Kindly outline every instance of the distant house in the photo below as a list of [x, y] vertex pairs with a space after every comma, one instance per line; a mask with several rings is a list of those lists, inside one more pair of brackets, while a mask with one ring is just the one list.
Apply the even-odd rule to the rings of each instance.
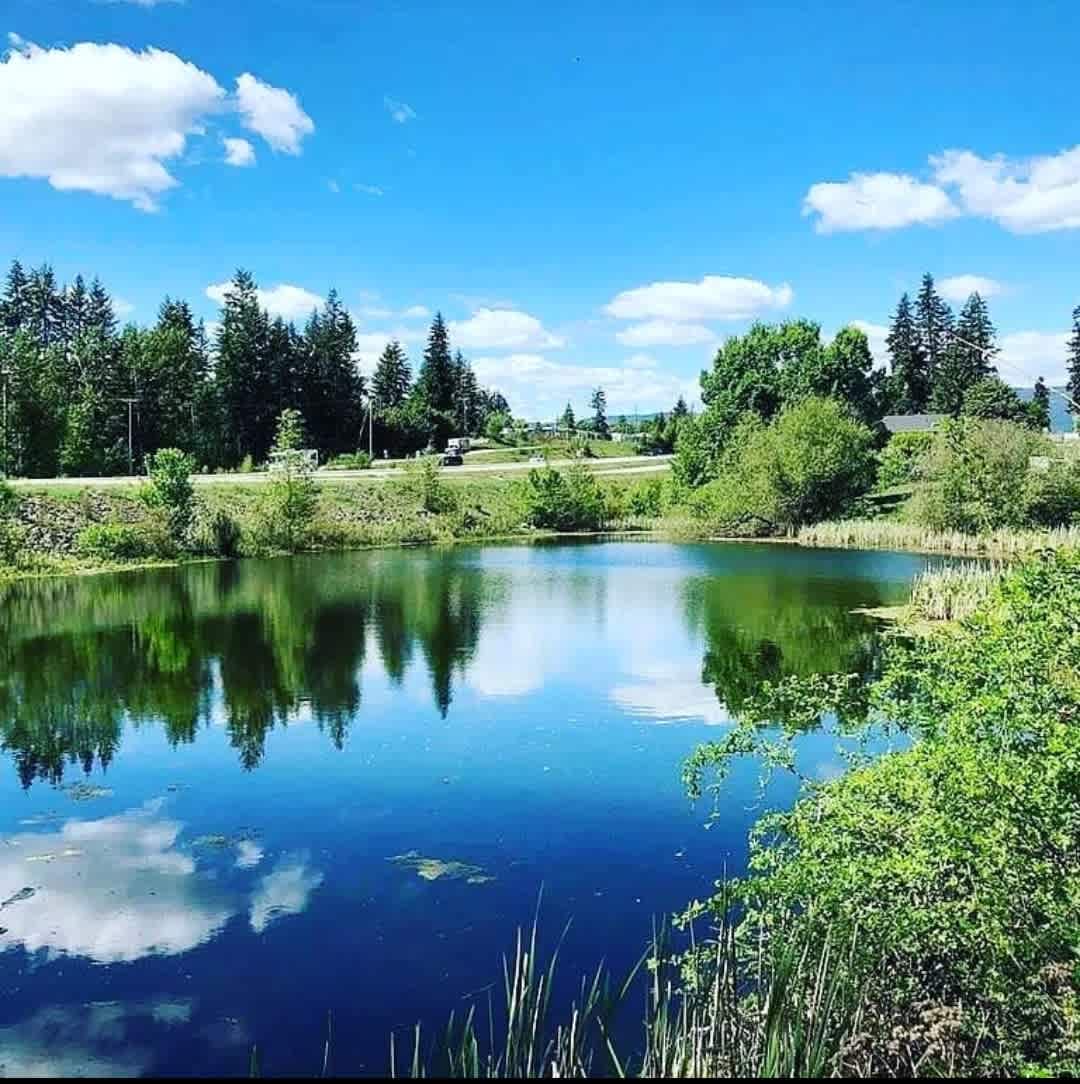
[[882, 423], [887, 431], [891, 434], [907, 432], [928, 432], [934, 430], [947, 416], [943, 414], [906, 414], [904, 415], [888, 415], [882, 418]]

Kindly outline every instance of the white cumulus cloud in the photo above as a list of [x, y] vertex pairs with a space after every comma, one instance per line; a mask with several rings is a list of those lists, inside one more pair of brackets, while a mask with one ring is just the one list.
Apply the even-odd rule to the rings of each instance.
[[1014, 385], [1031, 387], [1040, 375], [1053, 385], [1063, 384], [1067, 381], [1066, 368], [1068, 333], [1064, 332], [1020, 331], [1002, 336], [999, 341], [1000, 353], [995, 361], [1003, 378]]
[[[221, 114], [238, 112], [242, 125], [262, 136], [272, 148], [297, 155], [303, 138], [315, 128], [291, 92], [265, 84], [247, 72], [237, 80], [237, 94], [231, 98], [213, 76], [169, 51], [151, 48], [140, 51], [116, 44], [81, 42], [68, 47], [42, 48], [9, 32], [10, 52], [0, 56], [0, 177], [43, 179], [60, 191], [81, 191], [125, 201], [146, 212], [158, 210], [162, 195], [180, 184], [172, 170], [184, 155], [191, 140], [206, 136], [208, 125]], [[254, 164], [254, 151], [246, 140], [225, 138], [226, 162], [234, 167]]]
[[296, 97], [288, 91], [265, 83], [249, 73], [245, 73], [237, 78], [236, 101], [244, 126], [264, 138], [273, 150], [295, 155], [299, 154], [303, 138], [315, 131], [314, 122], [302, 109]]
[[969, 149], [949, 149], [928, 159], [933, 180], [924, 182], [904, 173], [853, 173], [847, 181], [814, 184], [804, 200], [803, 214], [818, 215], [815, 228], [822, 233], [844, 230], [895, 229], [916, 224], [935, 224], [961, 216], [989, 219], [1015, 234], [1034, 233], [1080, 228], [1080, 144], [1053, 154], [1015, 158], [1000, 153], [987, 158]]
[[909, 175], [882, 172], [873, 174], [853, 173], [846, 182], [823, 182], [812, 185], [804, 199], [803, 215], [818, 215], [814, 228], [820, 233], [859, 230], [890, 230], [917, 224], [934, 225], [957, 216], [960, 212], [946, 191], [936, 185], [923, 182]]
[[715, 333], [704, 325], [679, 323], [667, 320], [651, 320], [625, 328], [616, 333], [617, 341], [628, 347], [678, 346], [692, 345], [713, 342], [716, 338]]
[[949, 150], [931, 159], [938, 182], [955, 187], [967, 214], [990, 218], [1012, 232], [1033, 233], [1080, 227], [1080, 145], [1053, 155], [1014, 160], [1000, 154], [986, 159], [968, 150]]
[[[269, 289], [259, 289], [257, 292], [260, 305], [272, 316], [279, 316], [287, 320], [297, 320], [308, 317], [313, 310], [321, 307], [325, 302], [324, 298], [305, 289], [291, 284], [281, 284]], [[209, 285], [206, 290], [206, 296], [220, 305], [224, 305], [227, 294], [231, 287], [230, 281]]]
[[203, 134], [203, 119], [223, 108], [226, 93], [212, 76], [173, 54], [153, 48], [138, 52], [119, 45], [84, 42], [68, 47], [44, 49], [11, 36], [13, 48], [0, 63], [0, 176], [46, 179], [57, 190], [88, 192], [127, 201], [144, 211], [157, 210], [159, 197], [178, 183], [165, 164], [183, 155], [189, 136]]
[[1008, 292], [1008, 287], [1004, 284], [991, 278], [976, 275], [966, 274], [946, 278], [939, 281], [937, 285], [939, 293], [949, 300], [956, 302], [964, 302], [973, 293], [979, 293], [985, 300]]
[[248, 140], [240, 138], [224, 138], [223, 142], [226, 153], [225, 160], [228, 165], [241, 168], [256, 165], [256, 156], [254, 148]]
[[544, 328], [540, 320], [525, 312], [507, 309], [479, 308], [469, 319], [459, 322], [450, 322], [449, 329], [452, 341], [463, 348], [487, 349], [536, 350], [559, 348], [565, 345], [565, 341]]
[[787, 283], [774, 287], [758, 280], [741, 277], [706, 275], [698, 282], [662, 281], [621, 292], [604, 308], [607, 315], [626, 320], [661, 320], [676, 323], [716, 320], [743, 320], [771, 309], [786, 308], [790, 303], [794, 294]]
[[561, 413], [568, 400], [583, 410], [593, 389], [599, 386], [605, 389], [611, 418], [637, 409], [646, 411], [670, 409], [680, 395], [692, 403], [698, 396], [697, 380], [680, 377], [665, 370], [624, 365], [587, 365], [556, 361], [538, 354], [516, 353], [510, 355], [478, 357], [472, 363], [480, 385], [501, 390], [507, 397], [515, 415], [534, 419], [552, 418]]

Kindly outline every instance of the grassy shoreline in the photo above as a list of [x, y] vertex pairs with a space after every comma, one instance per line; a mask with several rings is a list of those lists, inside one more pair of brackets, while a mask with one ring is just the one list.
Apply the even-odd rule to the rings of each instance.
[[[1080, 528], [1051, 531], [999, 531], [989, 535], [941, 534], [894, 523], [870, 521], [840, 521], [805, 527], [792, 536], [776, 537], [718, 535], [681, 519], [660, 518], [652, 521], [643, 518], [615, 524], [593, 531], [566, 531], [527, 529], [500, 529], [490, 533], [471, 531], [462, 534], [434, 532], [428, 537], [410, 537], [408, 531], [397, 537], [345, 540], [339, 545], [316, 545], [299, 551], [307, 555], [392, 549], [502, 543], [519, 544], [577, 538], [741, 544], [751, 543], [827, 549], [906, 552], [929, 555], [1004, 560], [1016, 560], [1043, 550], [1055, 550], [1080, 546]], [[0, 565], [0, 584], [32, 579], [88, 576], [176, 567], [207, 562], [287, 556], [287, 551], [271, 551], [230, 557], [191, 553], [121, 560], [91, 559], [72, 554], [32, 554], [27, 564], [18, 566]]]

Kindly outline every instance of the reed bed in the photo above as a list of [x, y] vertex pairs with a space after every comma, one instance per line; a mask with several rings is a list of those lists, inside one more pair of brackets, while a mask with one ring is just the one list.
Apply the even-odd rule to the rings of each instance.
[[911, 607], [914, 614], [924, 619], [934, 621], [951, 621], [968, 617], [989, 598], [993, 588], [1002, 575], [1004, 566], [999, 562], [989, 563], [967, 563], [928, 569], [916, 575], [912, 588]]
[[905, 550], [918, 552], [964, 556], [982, 556], [1006, 560], [1026, 556], [1039, 551], [1080, 546], [1080, 526], [1040, 530], [1028, 529], [1002, 530], [976, 535], [956, 531], [942, 532], [911, 524], [885, 520], [847, 520], [804, 526], [793, 537], [799, 545], [822, 547]]

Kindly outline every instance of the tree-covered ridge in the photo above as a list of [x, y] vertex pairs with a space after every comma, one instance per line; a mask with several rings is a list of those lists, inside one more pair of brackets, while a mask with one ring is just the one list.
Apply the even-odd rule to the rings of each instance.
[[[399, 343], [388, 343], [369, 385], [357, 367], [357, 331], [350, 313], [334, 289], [300, 328], [264, 310], [252, 274], [238, 270], [224, 297], [219, 325], [212, 336], [186, 302], [166, 297], [152, 327], [119, 326], [112, 300], [98, 280], [60, 285], [49, 266], [27, 272], [15, 261], [0, 296], [0, 376], [7, 402], [0, 445], [0, 473], [25, 476], [104, 475], [140, 470], [147, 456], [169, 446], [190, 453], [198, 466], [210, 469], [266, 460], [280, 414], [288, 408], [302, 413], [309, 441], [323, 459], [374, 447], [396, 454], [440, 443], [450, 434], [477, 435], [493, 413], [509, 411], [501, 394], [480, 388], [467, 358], [452, 354], [446, 324], [437, 314], [417, 381]], [[367, 432], [369, 409], [374, 421], [374, 440]]]

